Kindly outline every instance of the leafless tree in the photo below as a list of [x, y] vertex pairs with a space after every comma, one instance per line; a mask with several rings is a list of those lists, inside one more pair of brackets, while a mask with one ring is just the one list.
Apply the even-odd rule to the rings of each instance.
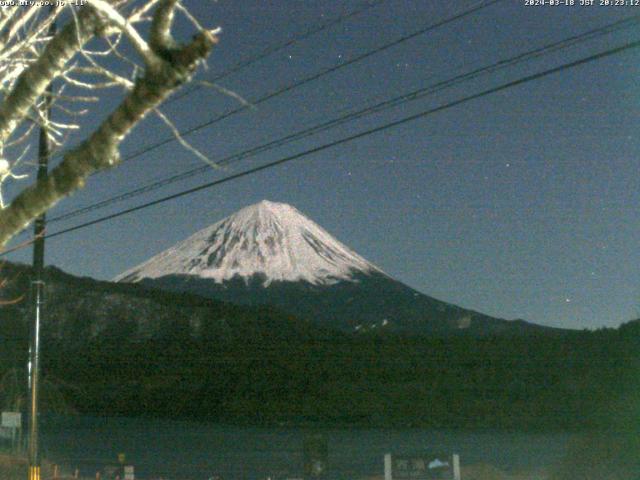
[[[25, 177], [18, 173], [38, 126], [44, 126], [54, 147], [62, 147], [70, 132], [79, 129], [79, 116], [88, 114], [107, 89], [119, 88], [123, 91], [119, 104], [76, 146], [66, 151], [61, 162], [53, 168], [48, 177], [26, 187], [7, 204], [0, 198], [0, 246], [4, 245], [38, 216], [84, 185], [86, 178], [96, 172], [114, 167], [119, 163], [119, 147], [122, 141], [147, 114], [154, 112], [176, 132], [169, 119], [158, 110], [159, 105], [180, 86], [189, 81], [216, 43], [218, 30], [203, 28], [179, 0], [86, 0], [82, 7], [71, 2], [47, 8], [33, 2], [16, 0], [14, 6], [0, 6], [0, 189], [5, 182]], [[194, 26], [195, 34], [189, 42], [180, 45], [172, 34], [175, 15], [183, 15]], [[50, 107], [57, 112], [53, 122], [45, 113]], [[54, 21], [58, 26], [54, 33], [49, 27]]]

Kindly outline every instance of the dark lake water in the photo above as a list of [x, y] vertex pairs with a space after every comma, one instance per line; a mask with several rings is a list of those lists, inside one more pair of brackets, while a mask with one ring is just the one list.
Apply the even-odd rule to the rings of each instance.
[[135, 466], [136, 478], [175, 480], [205, 480], [216, 474], [225, 479], [262, 479], [287, 474], [294, 476], [302, 472], [302, 446], [305, 435], [314, 432], [322, 433], [328, 440], [330, 479], [357, 479], [383, 473], [383, 457], [385, 453], [412, 454], [430, 451], [459, 453], [462, 465], [480, 462], [489, 463], [507, 471], [539, 467], [557, 462], [563, 455], [572, 436], [568, 434], [465, 433], [412, 429], [331, 428], [327, 429], [281, 428], [250, 428], [191, 422], [139, 419], [73, 417], [43, 421], [42, 449], [44, 456], [68, 467], [77, 467], [83, 475], [92, 476], [107, 464], [116, 465], [118, 453], [126, 453], [127, 462]]

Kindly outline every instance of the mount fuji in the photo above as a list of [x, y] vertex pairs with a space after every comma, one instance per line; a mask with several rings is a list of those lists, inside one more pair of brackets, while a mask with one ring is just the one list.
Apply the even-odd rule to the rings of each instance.
[[265, 201], [247, 207], [201, 231], [136, 267], [118, 276], [115, 281], [138, 281], [144, 278], [155, 279], [170, 275], [187, 275], [212, 280], [218, 284], [226, 282], [238, 277], [248, 282], [256, 275], [262, 276], [262, 286], [267, 287], [274, 282], [305, 282], [317, 286], [352, 280], [355, 273], [372, 274], [382, 272], [376, 267], [339, 242], [323, 229], [290, 205]]
[[519, 334], [540, 330], [544, 328], [521, 320], [513, 321], [498, 319], [429, 297], [399, 282], [337, 240], [322, 228], [290, 205], [266, 201], [249, 206], [197, 233], [115, 278], [119, 282], [138, 282], [148, 287], [195, 294], [239, 304], [257, 305], [264, 304], [275, 306], [289, 313], [328, 327], [350, 332], [390, 331], [421, 334], [468, 332], [478, 334], [510, 333]]

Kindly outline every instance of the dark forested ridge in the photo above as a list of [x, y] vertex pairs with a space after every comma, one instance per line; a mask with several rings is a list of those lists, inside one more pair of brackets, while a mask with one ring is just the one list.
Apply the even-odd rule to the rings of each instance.
[[193, 293], [204, 297], [240, 305], [270, 305], [299, 318], [307, 319], [315, 324], [346, 332], [379, 329], [389, 332], [413, 335], [454, 335], [461, 333], [477, 336], [498, 334], [515, 335], [527, 335], [545, 330], [549, 334], [563, 330], [538, 325], [521, 320], [511, 321], [493, 317], [439, 300], [417, 291], [398, 281], [379, 273], [354, 274], [350, 280], [324, 285], [316, 285], [303, 281], [271, 281], [267, 288], [263, 284], [266, 279], [263, 275], [232, 279], [220, 284], [209, 278], [203, 278], [193, 275], [169, 275], [153, 279], [143, 278], [140, 283], [150, 288], [178, 292]]
[[[147, 290], [140, 286], [115, 284], [73, 277], [54, 269], [47, 269], [47, 310], [44, 328], [43, 365], [45, 376], [62, 380], [62, 389], [69, 402], [81, 413], [169, 416], [241, 423], [331, 424], [551, 430], [629, 426], [640, 405], [640, 321], [630, 322], [619, 328], [594, 331], [541, 331], [526, 335], [496, 335], [477, 337], [470, 335], [412, 336], [386, 332], [351, 334], [328, 330], [269, 308], [240, 307], [195, 296]], [[25, 366], [27, 350], [26, 300], [0, 308], [0, 369]], [[5, 299], [17, 299], [28, 290], [28, 269], [7, 264], [2, 273], [12, 280], [2, 293]]]

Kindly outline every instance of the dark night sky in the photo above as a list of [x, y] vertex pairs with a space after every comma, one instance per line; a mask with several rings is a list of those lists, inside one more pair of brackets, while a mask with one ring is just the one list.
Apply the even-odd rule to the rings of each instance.
[[[635, 49], [533, 81], [257, 174], [50, 240], [47, 246], [47, 261], [72, 273], [108, 279], [243, 206], [265, 199], [290, 203], [390, 275], [431, 296], [502, 318], [522, 318], [542, 324], [579, 328], [614, 326], [640, 315], [640, 225], [638, 180], [640, 73], [640, 52]], [[197, 132], [188, 139], [214, 160], [365, 106], [640, 13], [640, 6], [525, 6], [525, 0], [506, 0], [325, 76]], [[476, 1], [383, 0], [373, 7], [224, 78], [219, 84], [251, 100], [476, 5]], [[267, 162], [595, 53], [640, 39], [636, 26], [541, 57], [260, 155], [80, 217], [49, 225], [51, 232]], [[185, 1], [204, 24], [223, 27], [221, 41], [201, 78], [205, 79], [317, 25], [364, 5], [361, 0], [321, 1]], [[51, 210], [54, 216], [202, 164], [199, 160], [174, 142], [124, 164], [117, 170], [95, 176], [84, 191]], [[237, 101], [211, 89], [201, 89], [163, 108], [181, 128], [188, 128], [239, 106]], [[171, 135], [157, 120], [149, 119], [123, 145], [123, 155]], [[29, 251], [11, 255], [14, 260], [29, 260]], [[100, 119], [99, 115], [87, 120], [87, 127]]]

